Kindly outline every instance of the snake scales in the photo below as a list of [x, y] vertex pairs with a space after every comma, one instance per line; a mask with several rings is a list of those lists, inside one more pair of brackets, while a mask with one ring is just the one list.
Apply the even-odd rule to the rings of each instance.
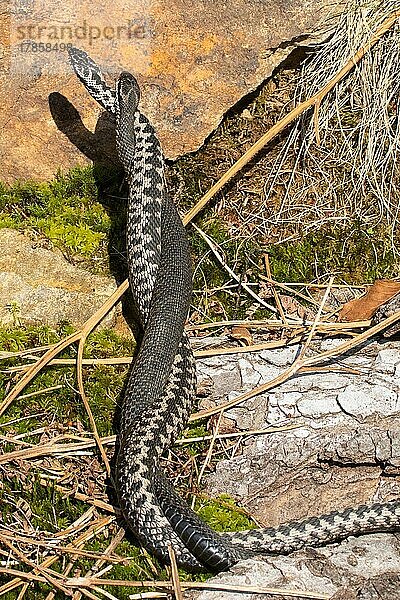
[[121, 74], [114, 90], [107, 85], [99, 68], [85, 52], [72, 47], [69, 58], [77, 75], [94, 99], [115, 118], [117, 147], [129, 188], [127, 223], [127, 248], [129, 279], [136, 311], [143, 333], [141, 344], [129, 377], [121, 411], [121, 421], [115, 479], [116, 490], [125, 520], [143, 546], [164, 561], [169, 561], [168, 546], [173, 545], [178, 563], [189, 568], [207, 568], [217, 571], [227, 569], [241, 559], [256, 553], [287, 553], [308, 545], [315, 546], [337, 541], [353, 534], [397, 529], [400, 523], [400, 501], [361, 506], [271, 528], [219, 535], [206, 525], [177, 494], [158, 468], [159, 457], [174, 441], [185, 425], [189, 416], [196, 383], [194, 359], [184, 326], [191, 295], [191, 266], [189, 249], [184, 229], [178, 214], [166, 191], [163, 155], [153, 127], [138, 108], [140, 93], [135, 77], [125, 72]]

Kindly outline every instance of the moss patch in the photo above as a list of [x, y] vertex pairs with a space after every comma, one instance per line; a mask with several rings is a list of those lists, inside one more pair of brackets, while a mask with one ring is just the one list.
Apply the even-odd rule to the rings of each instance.
[[[75, 394], [76, 385], [74, 367], [58, 365], [54, 367], [49, 367], [40, 372], [24, 391], [24, 395], [35, 393], [29, 401], [22, 399], [15, 401], [4, 415], [0, 416], [0, 424], [6, 423], [12, 419], [24, 418], [39, 412], [40, 416], [35, 424], [30, 421], [30, 426], [39, 424], [51, 426], [55, 418], [62, 427], [72, 423], [82, 422], [85, 427], [90, 428], [82, 404]], [[111, 434], [116, 404], [127, 374], [127, 366], [110, 366], [100, 365], [84, 369], [86, 391], [91, 399], [93, 413], [98, 417], [99, 434], [104, 435]], [[71, 332], [71, 327], [65, 324], [55, 330], [45, 326], [26, 326], [16, 327], [0, 326], [0, 347], [1, 351], [14, 352], [55, 343]], [[86, 358], [103, 358], [133, 355], [134, 343], [132, 339], [119, 336], [113, 331], [104, 329], [89, 335], [84, 354]], [[0, 397], [3, 399], [14, 377], [14, 372], [8, 373], [5, 369], [32, 362], [22, 358], [3, 359], [2, 366], [3, 370], [0, 374]], [[75, 358], [77, 349], [73, 346], [63, 351], [57, 358]], [[21, 432], [19, 428], [22, 427], [25, 433], [28, 421], [23, 421], [16, 431]], [[45, 391], [55, 386], [61, 386], [55, 391]], [[35, 395], [39, 390], [43, 390], [42, 394]]]
[[222, 495], [218, 498], [213, 500], [207, 499], [198, 499], [196, 503], [196, 510], [201, 517], [215, 530], [221, 532], [226, 532], [253, 529], [255, 526], [245, 512], [239, 509], [232, 498], [227, 495]]
[[279, 281], [286, 282], [307, 282], [324, 280], [331, 275], [335, 275], [336, 279], [354, 285], [374, 282], [376, 278], [388, 278], [399, 277], [399, 263], [393, 247], [392, 231], [388, 227], [380, 226], [373, 229], [367, 229], [358, 222], [353, 223], [345, 227], [325, 227], [318, 231], [309, 233], [299, 240], [274, 246], [269, 246], [267, 250], [270, 258], [274, 277]]
[[100, 201], [104, 201], [101, 190], [108, 188], [109, 194], [118, 180], [118, 174], [103, 174], [101, 181], [92, 167], [77, 167], [65, 173], [59, 172], [53, 180], [44, 183], [32, 181], [18, 182], [10, 186], [0, 183], [0, 227], [14, 228], [43, 235], [57, 247], [64, 251], [71, 260], [90, 260], [91, 268], [98, 268], [99, 261], [104, 267], [108, 262], [108, 245], [112, 224], [110, 216]]

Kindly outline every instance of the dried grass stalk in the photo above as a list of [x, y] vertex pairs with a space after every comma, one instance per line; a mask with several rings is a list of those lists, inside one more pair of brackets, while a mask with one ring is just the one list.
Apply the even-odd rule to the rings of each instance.
[[[371, 38], [372, 32], [379, 30], [391, 15], [397, 16], [382, 36], [354, 67], [331, 91], [328, 99], [321, 103], [316, 111], [306, 111], [292, 129], [265, 182], [265, 202], [255, 217], [261, 229], [267, 229], [273, 224], [289, 224], [302, 229], [302, 233], [328, 222], [345, 223], [350, 219], [372, 227], [385, 218], [394, 228], [399, 213], [400, 196], [396, 190], [399, 184], [400, 122], [398, 118], [400, 47], [399, 2], [395, 0], [368, 0], [364, 2], [349, 0], [331, 37], [317, 48], [303, 68], [296, 93], [298, 101], [311, 97], [330, 81], [335, 74], [349, 61], [359, 47], [364, 46]], [[279, 206], [271, 213], [272, 205]]]

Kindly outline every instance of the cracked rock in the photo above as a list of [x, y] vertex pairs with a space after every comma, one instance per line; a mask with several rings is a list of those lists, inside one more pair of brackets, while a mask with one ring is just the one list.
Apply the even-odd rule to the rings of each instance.
[[[399, 381], [396, 368], [400, 363], [400, 348], [398, 342], [382, 342], [374, 340], [356, 351], [340, 357], [341, 372], [328, 371], [298, 374], [278, 387], [258, 396], [226, 412], [240, 430], [252, 430], [272, 426], [279, 429], [266, 434], [247, 436], [235, 456], [217, 463], [215, 472], [208, 476], [207, 489], [211, 496], [228, 493], [250, 512], [261, 526], [273, 526], [290, 521], [362, 504], [390, 501], [399, 497], [400, 423]], [[389, 533], [349, 538], [341, 543], [314, 550], [304, 550], [285, 557], [266, 557], [240, 563], [228, 574], [221, 575], [217, 581], [242, 583], [264, 587], [271, 586], [325, 593], [336, 599], [353, 598], [377, 599], [400, 598], [398, 579], [400, 571], [400, 544], [397, 536]], [[240, 385], [228, 394], [233, 397], [243, 391], [271, 380], [290, 365], [300, 348], [294, 347], [280, 351], [274, 350], [248, 355], [245, 360], [231, 355], [200, 361], [199, 378], [204, 377], [221, 361]], [[226, 386], [219, 387], [218, 379], [213, 381], [212, 392], [214, 397], [225, 401]], [[323, 340], [324, 350], [338, 342]], [[195, 595], [205, 600], [204, 592]], [[224, 593], [224, 599], [236, 595]], [[388, 590], [398, 590], [391, 596]]]
[[[243, 561], [234, 566], [228, 573], [220, 574], [207, 582], [215, 584], [216, 590], [191, 593], [191, 598], [198, 600], [241, 600], [244, 594], [218, 590], [218, 584], [233, 586], [253, 586], [263, 591], [262, 596], [256, 593], [246, 594], [246, 598], [262, 598], [283, 600], [288, 597], [287, 591], [294, 600], [303, 600], [305, 596], [301, 592], [318, 595], [333, 600], [398, 600], [400, 596], [400, 544], [397, 536], [378, 534], [355, 538], [351, 538], [337, 545], [326, 548], [302, 550], [290, 556], [279, 556]], [[272, 587], [275, 591], [274, 596], [264, 593]], [[282, 590], [282, 595], [276, 595], [277, 589]]]

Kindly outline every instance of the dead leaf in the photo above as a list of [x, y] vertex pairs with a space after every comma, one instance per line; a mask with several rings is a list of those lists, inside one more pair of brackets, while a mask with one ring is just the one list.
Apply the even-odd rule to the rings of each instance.
[[19, 500], [18, 500], [16, 505], [20, 512], [22, 512], [27, 519], [30, 519], [32, 516], [32, 511], [30, 506], [25, 500], [20, 498]]
[[400, 282], [385, 279], [383, 280], [376, 280], [365, 295], [360, 298], [350, 301], [344, 304], [337, 320], [349, 322], [354, 321], [367, 320], [371, 318], [379, 308], [400, 292]]
[[273, 291], [273, 287], [271, 283], [263, 281], [259, 281], [259, 290], [258, 294], [262, 299], [266, 299], [267, 300], [271, 298], [273, 298], [274, 294]]
[[291, 296], [285, 295], [280, 295], [281, 304], [287, 316], [292, 316], [294, 315], [303, 320], [311, 320], [315, 317], [315, 313], [311, 310], [307, 309]]
[[[229, 433], [233, 433], [239, 431], [234, 420], [228, 417], [224, 414], [219, 421], [219, 415], [212, 415], [207, 424], [207, 430], [211, 432], [218, 422], [219, 422], [218, 434]], [[215, 400], [209, 399], [202, 399], [199, 406], [200, 410], [206, 410], [215, 408], [217, 404]]]
[[251, 334], [249, 330], [246, 328], [242, 326], [233, 326], [231, 332], [231, 336], [235, 339], [239, 341], [241, 341], [245, 343], [245, 345], [250, 345], [253, 343], [253, 339]]
[[206, 398], [210, 396], [212, 392], [213, 387], [213, 383], [211, 379], [209, 378], [207, 379], [203, 379], [200, 381], [198, 381], [196, 392], [196, 396], [202, 398]]
[[29, 534], [32, 530], [31, 519], [32, 515], [32, 511], [30, 506], [24, 499], [19, 499], [16, 505], [18, 509], [18, 515], [13, 515], [16, 517], [16, 521], [21, 525], [25, 533]]

